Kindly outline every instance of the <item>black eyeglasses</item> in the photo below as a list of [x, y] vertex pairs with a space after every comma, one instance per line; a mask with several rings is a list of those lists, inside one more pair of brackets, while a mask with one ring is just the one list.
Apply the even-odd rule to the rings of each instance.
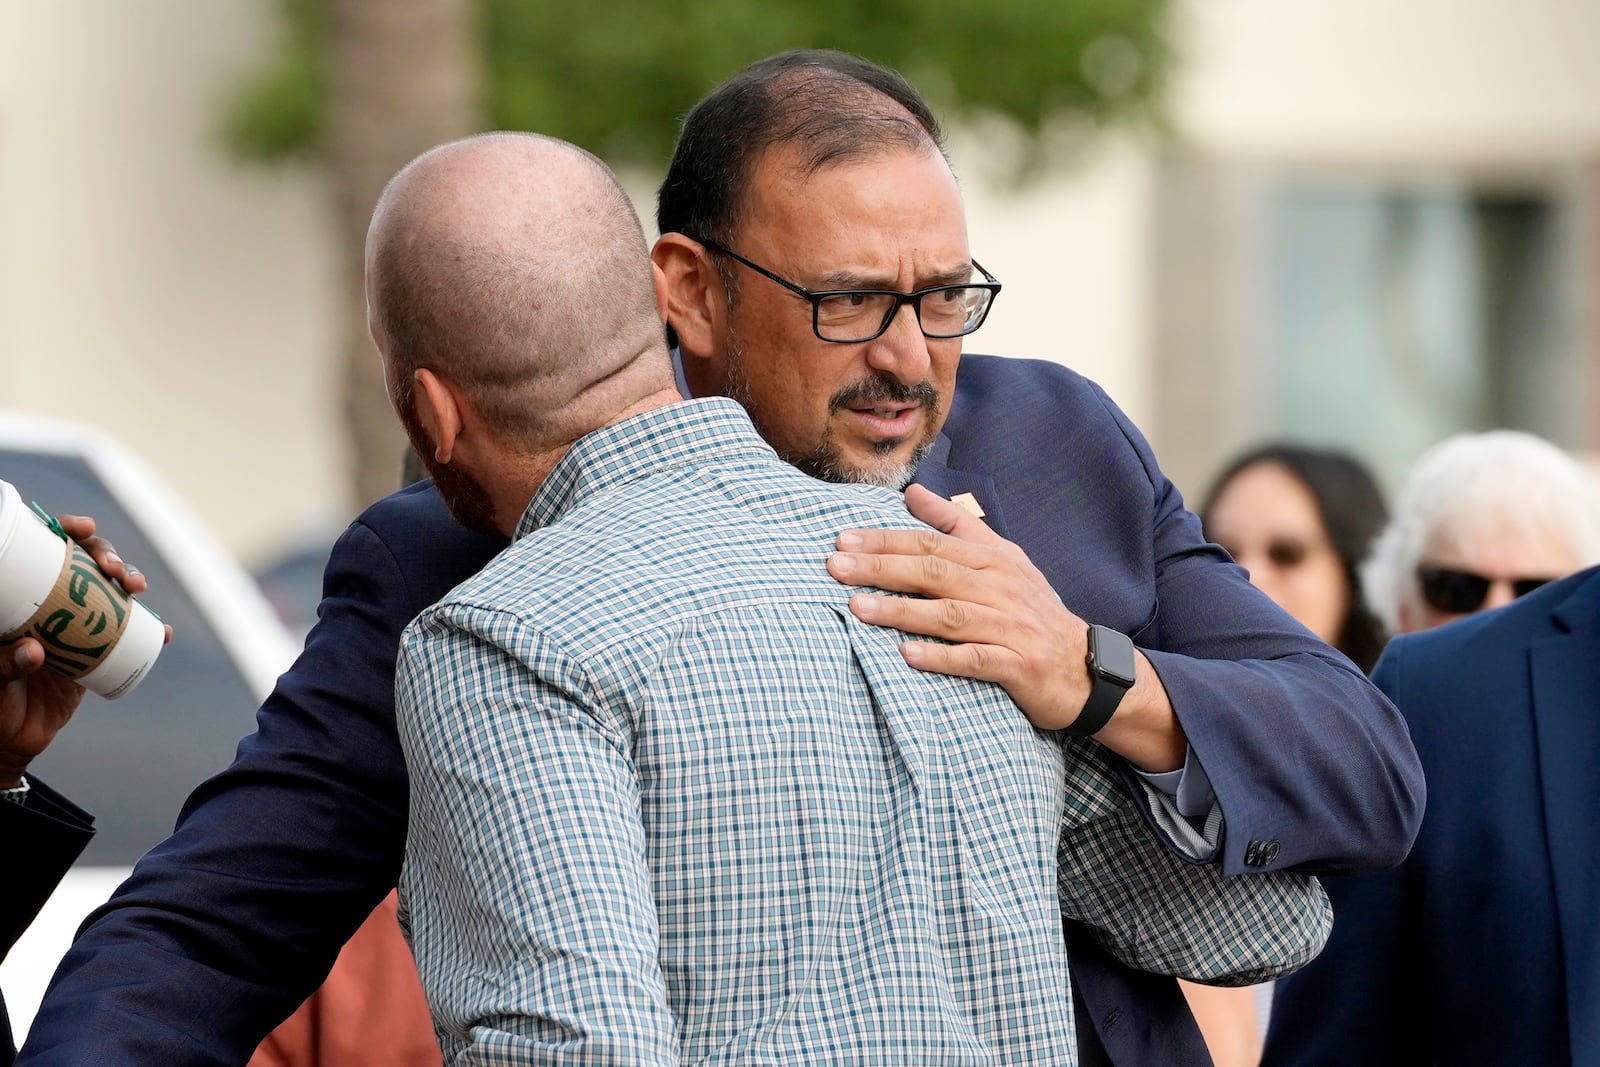
[[923, 334], [930, 339], [948, 339], [970, 334], [982, 325], [1002, 284], [973, 259], [972, 266], [982, 273], [987, 282], [936, 286], [908, 293], [882, 289], [808, 290], [708, 239], [694, 238], [711, 251], [726, 256], [789, 290], [813, 305], [813, 332], [821, 340], [840, 344], [870, 342], [885, 333], [902, 304], [911, 304]]
[[1428, 605], [1438, 611], [1450, 614], [1467, 614], [1479, 610], [1487, 597], [1493, 582], [1501, 580], [1508, 581], [1515, 597], [1520, 597], [1553, 580], [1548, 577], [1532, 577], [1505, 579], [1496, 579], [1472, 572], [1431, 566], [1419, 566], [1416, 572], [1423, 598]]

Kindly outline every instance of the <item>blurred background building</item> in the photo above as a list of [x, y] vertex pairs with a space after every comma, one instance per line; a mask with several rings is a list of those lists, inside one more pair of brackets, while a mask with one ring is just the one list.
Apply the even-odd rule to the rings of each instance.
[[[973, 250], [1007, 286], [993, 316], [968, 349], [1061, 361], [1099, 381], [1148, 434], [1179, 488], [1196, 493], [1226, 454], [1267, 435], [1350, 447], [1392, 484], [1423, 447], [1455, 430], [1508, 426], [1532, 430], [1582, 454], [1596, 445], [1600, 143], [1600, 5], [1591, 0], [1411, 0], [1176, 0], [1168, 11], [1172, 58], [1163, 95], [1166, 134], [1133, 128], [1097, 137], [1066, 164], [1019, 186], [998, 163], [1016, 152], [1003, 123], [967, 122], [953, 130], [952, 153], [966, 188]], [[307, 544], [314, 560], [357, 508], [338, 354], [344, 338], [340, 231], [326, 173], [308, 161], [267, 168], [234, 162], [218, 135], [226, 97], [275, 45], [281, 9], [271, 0], [142, 0], [137, 4], [0, 0], [0, 406], [84, 421], [107, 430], [157, 468], [247, 566], [269, 571]], [[655, 173], [631, 168], [626, 174], [648, 224]]]

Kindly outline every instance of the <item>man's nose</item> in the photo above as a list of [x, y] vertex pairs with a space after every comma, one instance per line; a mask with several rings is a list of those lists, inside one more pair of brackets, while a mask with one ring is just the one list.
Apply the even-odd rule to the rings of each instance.
[[928, 346], [914, 307], [908, 302], [897, 309], [886, 331], [868, 345], [867, 362], [874, 369], [892, 376], [904, 385], [913, 385], [926, 379], [930, 365]]
[[1515, 592], [1509, 580], [1503, 579], [1497, 579], [1491, 582], [1482, 610], [1486, 610], [1503, 606], [1512, 602], [1515, 598]]

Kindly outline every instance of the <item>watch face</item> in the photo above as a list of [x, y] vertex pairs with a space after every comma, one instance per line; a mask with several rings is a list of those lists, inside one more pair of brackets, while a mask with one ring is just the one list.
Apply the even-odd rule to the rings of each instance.
[[1089, 630], [1089, 656], [1095, 672], [1114, 682], [1130, 687], [1134, 684], [1136, 673], [1133, 644], [1127, 636], [1103, 626], [1095, 625]]

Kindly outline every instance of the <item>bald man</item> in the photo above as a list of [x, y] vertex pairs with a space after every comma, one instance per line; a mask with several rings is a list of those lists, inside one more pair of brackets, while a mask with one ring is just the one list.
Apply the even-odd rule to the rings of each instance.
[[[901, 656], [903, 634], [857, 621], [826, 566], [839, 529], [904, 527], [901, 495], [876, 486], [824, 484], [781, 460], [731, 399], [682, 400], [662, 331], [660, 278], [627, 197], [600, 161], [565, 143], [529, 135], [484, 135], [424, 154], [394, 178], [375, 212], [367, 248], [369, 320], [396, 409], [453, 514], [467, 527], [511, 537], [510, 547], [405, 629], [395, 711], [412, 784], [402, 903], [446, 1060], [674, 1064], [716, 1057], [842, 1062], [1077, 1063], [1062, 914], [1090, 923], [1127, 960], [1235, 981], [1294, 966], [1316, 952], [1330, 920], [1315, 880], [1286, 874], [1241, 881], [1176, 859], [1146, 830], [1137, 805], [1099, 746], [1035, 729], [998, 685], [915, 670]], [[1214, 895], [1281, 889], [1272, 902]]]

